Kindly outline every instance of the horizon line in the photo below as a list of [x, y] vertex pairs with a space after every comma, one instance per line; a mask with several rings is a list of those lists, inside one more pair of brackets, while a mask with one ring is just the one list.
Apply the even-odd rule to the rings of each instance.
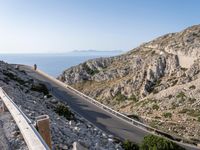
[[125, 52], [130, 50], [71, 50], [73, 51], [61, 52], [0, 52], [0, 54], [65, 54], [75, 52]]

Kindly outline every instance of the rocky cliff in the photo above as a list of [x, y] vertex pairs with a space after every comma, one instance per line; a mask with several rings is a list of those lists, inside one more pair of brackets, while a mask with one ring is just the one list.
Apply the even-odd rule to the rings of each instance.
[[195, 25], [180, 32], [167, 34], [151, 41], [143, 44], [136, 48], [122, 55], [108, 58], [101, 58], [90, 60], [64, 71], [58, 78], [62, 81], [68, 84], [103, 103], [121, 112], [131, 115], [138, 115], [141, 121], [145, 122], [153, 126], [179, 136], [183, 136], [188, 140], [195, 142], [200, 142], [200, 89], [200, 25]]

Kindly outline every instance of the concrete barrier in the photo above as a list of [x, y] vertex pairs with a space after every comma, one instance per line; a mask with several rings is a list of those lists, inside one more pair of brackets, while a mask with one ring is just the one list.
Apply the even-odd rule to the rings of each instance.
[[18, 127], [29, 149], [30, 150], [50, 150], [46, 143], [45, 143], [43, 139], [32, 124], [31, 123], [31, 122], [26, 116], [18, 107], [7, 94], [6, 94], [4, 90], [0, 87], [0, 96], [3, 102], [7, 108], [9, 112], [10, 112]]

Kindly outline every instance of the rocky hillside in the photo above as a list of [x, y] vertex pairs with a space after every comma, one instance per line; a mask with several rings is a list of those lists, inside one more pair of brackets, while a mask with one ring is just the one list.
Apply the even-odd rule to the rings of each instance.
[[136, 48], [122, 55], [114, 57], [89, 60], [79, 65], [70, 68], [64, 71], [58, 78], [62, 81], [68, 84], [103, 103], [121, 112], [134, 116], [156, 128], [160, 128], [175, 135], [183, 137], [188, 140], [196, 143], [200, 142], [200, 61], [200, 25], [196, 25], [188, 28], [180, 32], [167, 34], [147, 43], [143, 44]]
[[[13, 66], [6, 63], [0, 61], [0, 85], [13, 100], [18, 106], [28, 117], [33, 123], [36, 121], [35, 118], [41, 115], [47, 114], [50, 118], [50, 127], [51, 131], [52, 139], [53, 150], [63, 150], [72, 149], [72, 143], [77, 142], [83, 146], [87, 149], [91, 150], [98, 149], [107, 149], [112, 150], [117, 149], [122, 150], [121, 144], [119, 140], [116, 144], [114, 137], [105, 133], [99, 129], [95, 127], [90, 123], [74, 112], [68, 107], [66, 103], [58, 99], [52, 95], [44, 84], [37, 80], [30, 77], [27, 73], [22, 70], [18, 69]], [[21, 150], [28, 149], [24, 143], [23, 138], [18, 129], [15, 131], [16, 126], [14, 121], [7, 120], [12, 117], [7, 115], [8, 111], [4, 114], [0, 114], [0, 142], [7, 141], [7, 145], [11, 147], [10, 149]], [[3, 144], [4, 148], [6, 143]], [[0, 147], [3, 145], [0, 143]], [[7, 140], [3, 139], [7, 138]]]

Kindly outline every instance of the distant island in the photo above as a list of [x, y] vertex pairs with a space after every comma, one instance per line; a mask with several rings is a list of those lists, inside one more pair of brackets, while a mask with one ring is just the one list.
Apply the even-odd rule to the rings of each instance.
[[101, 52], [101, 53], [104, 52], [116, 52], [120, 53], [125, 51], [122, 50], [74, 50], [70, 52], [98, 52], [96, 53]]

